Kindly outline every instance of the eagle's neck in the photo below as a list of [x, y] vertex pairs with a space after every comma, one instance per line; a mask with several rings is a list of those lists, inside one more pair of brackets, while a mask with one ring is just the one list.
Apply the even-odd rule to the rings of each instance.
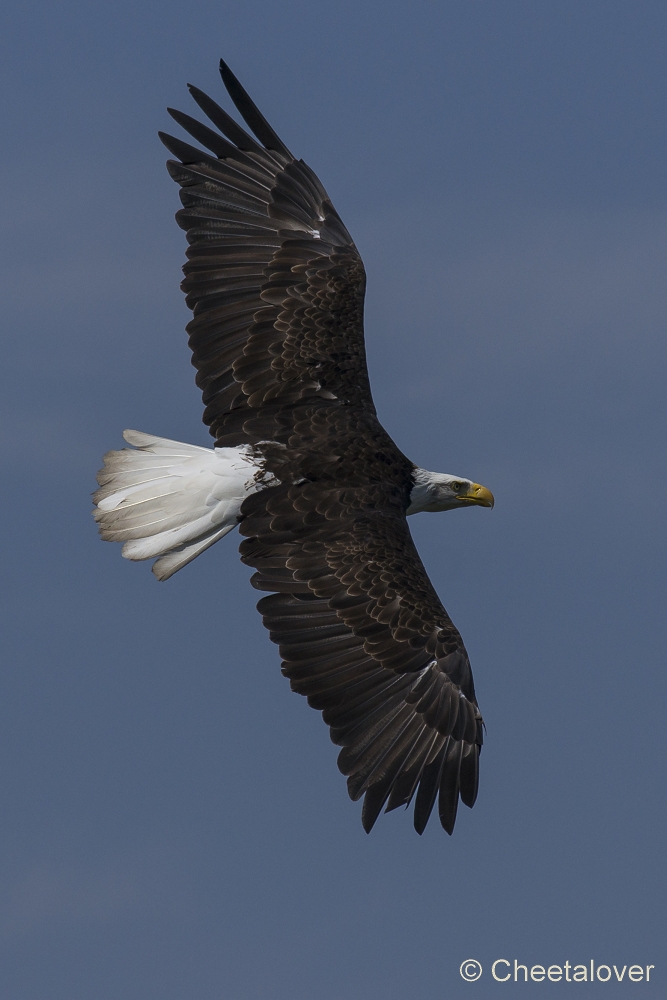
[[420, 512], [447, 509], [455, 504], [451, 504], [442, 495], [443, 489], [454, 477], [446, 474], [434, 473], [419, 467], [415, 466], [412, 472], [413, 485], [410, 494], [410, 503], [405, 514], [409, 515]]

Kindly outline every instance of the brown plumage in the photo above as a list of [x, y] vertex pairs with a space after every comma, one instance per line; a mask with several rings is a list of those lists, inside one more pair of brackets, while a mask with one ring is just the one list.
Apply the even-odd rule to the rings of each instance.
[[[254, 569], [253, 586], [269, 593], [257, 605], [283, 660], [283, 672], [330, 726], [332, 740], [342, 747], [338, 760], [353, 800], [364, 796], [362, 822], [368, 832], [384, 805], [389, 811], [416, 798], [413, 822], [421, 834], [438, 797], [441, 825], [451, 834], [459, 800], [472, 807], [477, 794], [482, 724], [464, 644], [432, 587], [410, 535], [406, 515], [415, 486], [416, 467], [400, 451], [378, 422], [368, 380], [363, 335], [364, 268], [356, 247], [316, 175], [281, 142], [223, 62], [222, 80], [254, 138], [204, 93], [191, 86], [191, 95], [219, 132], [175, 110], [169, 113], [209, 154], [167, 134], [160, 137], [176, 159], [168, 162], [169, 173], [180, 184], [183, 207], [176, 217], [189, 242], [183, 287], [194, 316], [187, 327], [207, 422], [218, 448], [246, 448], [258, 467], [258, 487], [240, 506], [241, 558]], [[122, 505], [107, 500], [108, 537], [138, 539], [141, 532], [121, 534]], [[461, 504], [481, 501], [462, 493]], [[115, 482], [113, 468], [101, 482]]]

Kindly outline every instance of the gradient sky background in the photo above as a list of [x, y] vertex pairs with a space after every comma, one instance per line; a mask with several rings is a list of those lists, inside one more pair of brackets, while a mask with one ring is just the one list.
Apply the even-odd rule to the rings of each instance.
[[[4, 1000], [453, 1000], [571, 993], [572, 984], [494, 984], [490, 962], [655, 964], [651, 984], [586, 985], [586, 996], [665, 996], [665, 466], [666, 6], [663, 0], [465, 0], [432, 2], [158, 1], [23, 3], [7, 7], [2, 25], [4, 354], [2, 404], [4, 652], [0, 709], [0, 997]], [[418, 464], [480, 480], [496, 493], [496, 508], [416, 517], [411, 524], [429, 573], [469, 647], [487, 732], [478, 805], [461, 810], [453, 839], [432, 822], [421, 840], [401, 810], [382, 818], [366, 837], [322, 721], [284, 680], [231, 537], [165, 584], [97, 538], [88, 500], [103, 451], [120, 445], [124, 426], [207, 445], [183, 328], [188, 316], [178, 287], [186, 240], [172, 219], [179, 202], [156, 131], [171, 126], [167, 104], [195, 113], [186, 80], [223, 99], [216, 63], [223, 54], [287, 144], [318, 172], [362, 252], [369, 276], [366, 342], [380, 418]], [[466, 957], [483, 962], [484, 978], [466, 985], [457, 970]]]

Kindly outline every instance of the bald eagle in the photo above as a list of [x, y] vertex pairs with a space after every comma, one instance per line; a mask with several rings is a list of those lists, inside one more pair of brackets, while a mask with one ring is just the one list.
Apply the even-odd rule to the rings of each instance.
[[179, 185], [183, 207], [175, 216], [189, 243], [182, 287], [194, 316], [187, 328], [214, 448], [206, 449], [127, 429], [123, 436], [131, 447], [105, 454], [93, 511], [103, 539], [123, 542], [122, 556], [134, 560], [156, 558], [152, 572], [164, 581], [238, 525], [242, 561], [255, 569], [251, 585], [268, 593], [257, 605], [272, 639], [280, 648], [283, 674], [322, 716], [341, 751], [337, 761], [353, 801], [363, 797], [362, 824], [369, 833], [381, 811], [409, 805], [415, 795], [414, 826], [422, 834], [437, 799], [442, 828], [452, 834], [459, 798], [471, 808], [476, 800], [483, 727], [465, 646], [430, 582], [411, 537], [405, 516], [418, 512], [493, 505], [491, 491], [465, 477], [427, 472], [405, 457], [378, 421], [369, 385], [363, 336], [364, 266], [353, 241], [315, 173], [287, 149], [223, 61], [219, 66], [225, 88], [252, 135], [202, 91], [190, 85], [191, 96], [216, 129], [170, 108], [170, 116], [209, 153], [163, 132], [159, 137], [173, 156], [167, 170]]

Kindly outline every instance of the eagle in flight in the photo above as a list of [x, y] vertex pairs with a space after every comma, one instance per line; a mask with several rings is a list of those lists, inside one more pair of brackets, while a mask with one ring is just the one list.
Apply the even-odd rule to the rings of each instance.
[[424, 831], [437, 797], [441, 825], [452, 834], [459, 798], [471, 808], [476, 800], [483, 729], [466, 648], [428, 578], [405, 520], [412, 513], [494, 505], [491, 491], [465, 477], [428, 472], [407, 459], [379, 423], [370, 390], [363, 336], [365, 273], [360, 254], [315, 173], [287, 149], [223, 61], [222, 82], [252, 135], [202, 91], [190, 85], [191, 96], [216, 129], [170, 108], [171, 117], [208, 152], [164, 133], [159, 136], [172, 155], [167, 170], [179, 185], [183, 207], [175, 217], [189, 240], [182, 288], [194, 316], [187, 328], [214, 448], [206, 449], [127, 429], [123, 436], [131, 447], [105, 454], [93, 511], [103, 539], [123, 542], [122, 556], [134, 560], [154, 558], [153, 573], [164, 581], [238, 525], [242, 561], [255, 569], [252, 586], [268, 593], [257, 604], [272, 640], [280, 646], [283, 674], [322, 716], [341, 751], [337, 761], [353, 801], [363, 797], [362, 824], [370, 832], [383, 806], [388, 811], [415, 801], [414, 824], [418, 834]]

